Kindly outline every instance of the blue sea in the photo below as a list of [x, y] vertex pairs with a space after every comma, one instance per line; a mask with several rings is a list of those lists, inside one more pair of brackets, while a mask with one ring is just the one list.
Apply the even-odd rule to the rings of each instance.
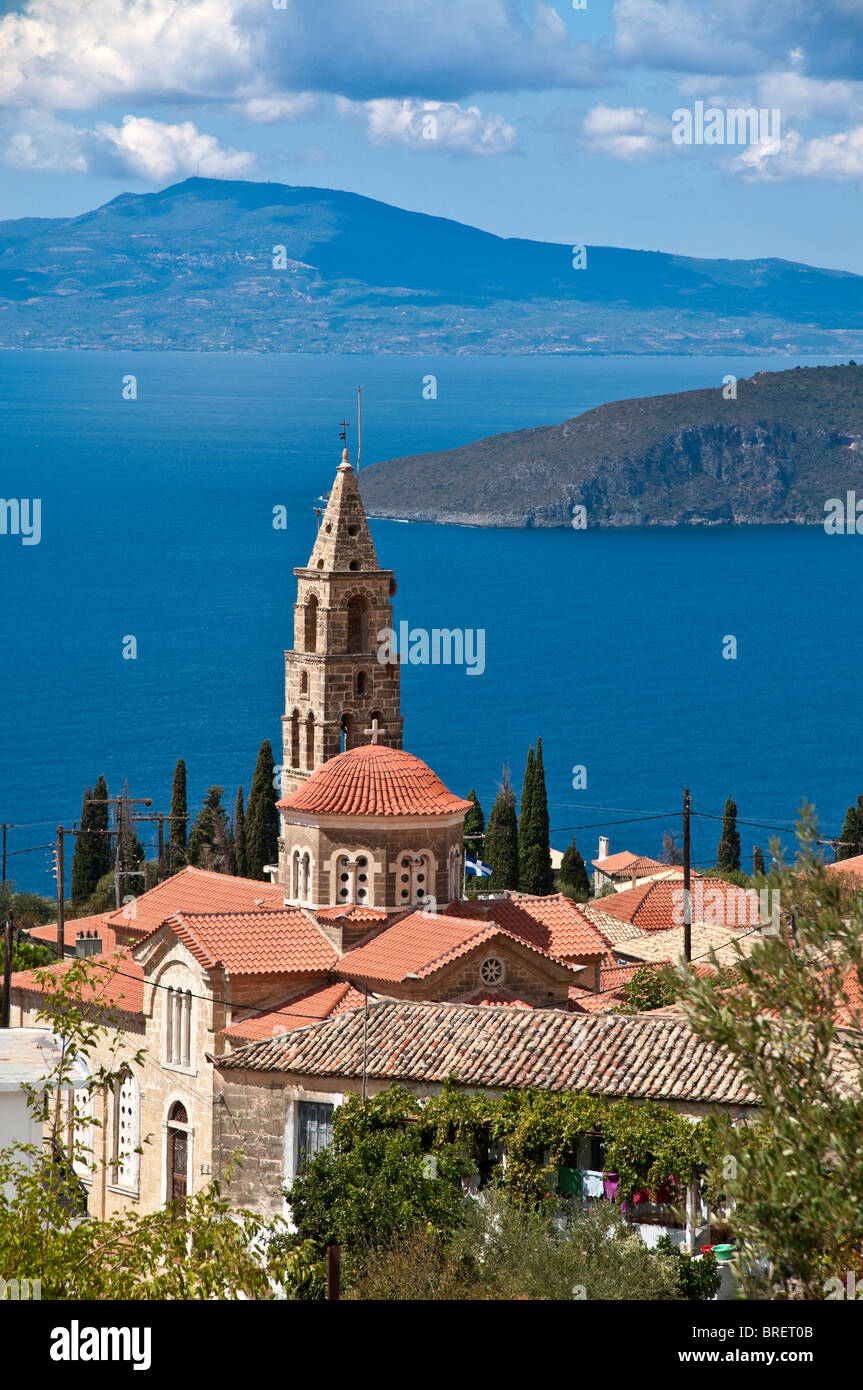
[[[558, 421], [608, 400], [719, 385], [723, 376], [780, 369], [813, 359], [290, 356], [73, 352], [0, 352], [1, 495], [42, 499], [41, 543], [1, 535], [2, 613], [0, 820], [10, 822], [8, 873], [21, 889], [52, 891], [46, 847], [60, 821], [71, 825], [97, 775], [167, 811], [174, 763], [185, 757], [193, 813], [210, 784], [248, 790], [259, 742], [270, 737], [279, 762], [284, 649], [292, 643], [293, 567], [306, 563], [315, 536], [315, 502], [331, 484], [340, 455], [339, 422], [346, 417], [355, 446], [356, 386], [363, 386], [363, 466], [387, 457], [458, 445], [491, 433]], [[695, 860], [714, 859], [723, 801], [737, 799], [745, 855], [793, 823], [804, 798], [816, 805], [824, 833], [838, 835], [847, 805], [863, 788], [863, 762], [857, 742], [863, 658], [854, 594], [860, 591], [863, 539], [828, 536], [818, 527], [523, 531], [373, 522], [379, 561], [398, 575], [395, 617], [417, 627], [484, 628], [487, 668], [475, 677], [456, 667], [406, 665], [401, 675], [406, 745], [462, 794], [473, 785], [488, 812], [505, 763], [519, 786], [528, 745], [542, 735], [554, 844], [563, 849], [575, 835], [587, 860], [605, 832], [613, 848], [657, 854], [664, 829], [679, 828], [683, 786], [693, 793]], [[422, 398], [425, 375], [437, 376], [437, 399]], [[273, 508], [287, 508], [287, 529], [273, 529]], [[737, 638], [737, 660], [723, 660], [723, 641]], [[136, 377], [137, 399], [123, 399], [124, 378]], [[572, 789], [576, 766], [586, 767], [587, 788]], [[137, 639], [137, 659], [122, 658], [127, 637]]]

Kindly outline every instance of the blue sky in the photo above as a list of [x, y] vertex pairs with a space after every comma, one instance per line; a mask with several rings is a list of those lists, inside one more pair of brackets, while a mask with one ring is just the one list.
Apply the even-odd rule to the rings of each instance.
[[[778, 256], [863, 273], [863, 239], [859, 234], [863, 158], [863, 0], [595, 0], [521, 4], [516, 0], [54, 0], [0, 0], [0, 217], [76, 215], [127, 191], [148, 192], [196, 173], [348, 189], [416, 210], [447, 216], [506, 235], [575, 243], [618, 245], [714, 257]], [[719, 109], [749, 107], [780, 112], [780, 140], [764, 144], [674, 144], [671, 114], [700, 102]]]

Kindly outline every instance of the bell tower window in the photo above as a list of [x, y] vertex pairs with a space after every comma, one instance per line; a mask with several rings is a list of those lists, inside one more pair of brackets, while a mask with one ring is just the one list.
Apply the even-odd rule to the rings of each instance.
[[397, 900], [400, 905], [426, 906], [432, 897], [432, 875], [429, 855], [425, 853], [420, 854], [406, 853], [399, 857], [397, 872]]
[[363, 595], [355, 595], [349, 599], [347, 607], [347, 649], [349, 653], [363, 653], [368, 651], [368, 622], [369, 612], [368, 601]]
[[310, 711], [306, 720], [306, 770], [311, 771], [314, 769], [315, 761], [315, 725], [314, 714]]
[[356, 692], [358, 697], [364, 697], [368, 692], [368, 676], [365, 671], [361, 671], [357, 674], [356, 681]]
[[300, 694], [304, 696], [308, 695], [309, 686], [308, 673], [306, 670], [302, 670], [300, 677]]
[[291, 717], [290, 727], [291, 731], [290, 735], [291, 767], [296, 768], [300, 767], [300, 744], [299, 721], [299, 712], [294, 708]]
[[310, 595], [305, 604], [304, 617], [304, 647], [306, 652], [317, 652], [318, 601], [315, 595]]
[[338, 856], [335, 866], [334, 904], [356, 904], [366, 906], [374, 906], [374, 868], [370, 855], [362, 851]]

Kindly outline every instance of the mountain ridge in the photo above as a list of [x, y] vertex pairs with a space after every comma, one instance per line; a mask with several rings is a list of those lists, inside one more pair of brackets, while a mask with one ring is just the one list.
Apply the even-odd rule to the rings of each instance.
[[371, 517], [498, 527], [556, 527], [576, 525], [576, 508], [584, 507], [588, 526], [760, 524], [824, 524], [826, 502], [856, 488], [863, 501], [863, 367], [853, 363], [761, 373], [736, 381], [736, 399], [726, 399], [720, 387], [607, 403], [561, 423], [490, 436], [455, 449], [386, 460], [365, 467], [362, 486], [364, 504]]
[[[25, 218], [0, 223], [0, 346], [263, 351], [438, 353], [845, 353], [863, 352], [863, 276], [774, 258], [701, 260], [662, 252], [587, 246], [587, 269], [573, 270], [572, 246], [504, 237], [450, 219], [411, 211], [357, 193], [306, 186], [195, 178], [146, 194], [123, 193], [97, 208], [68, 219]], [[275, 247], [284, 247], [284, 268], [274, 266]]]

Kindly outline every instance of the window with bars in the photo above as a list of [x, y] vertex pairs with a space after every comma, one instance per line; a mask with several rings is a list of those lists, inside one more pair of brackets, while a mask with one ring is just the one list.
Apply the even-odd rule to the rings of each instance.
[[114, 1090], [111, 1171], [111, 1184], [129, 1190], [138, 1191], [139, 1155], [136, 1151], [139, 1145], [139, 1125], [140, 1101], [138, 1081], [130, 1072], [122, 1080], [115, 1083]]
[[298, 1156], [297, 1171], [301, 1170], [318, 1152], [328, 1147], [332, 1140], [334, 1106], [330, 1104], [311, 1102], [298, 1102]]
[[180, 1067], [191, 1067], [191, 1027], [192, 997], [190, 991], [170, 987], [167, 992], [166, 1000], [165, 1045], [165, 1064]]
[[72, 1156], [73, 1168], [77, 1175], [88, 1180], [92, 1179], [94, 1166], [94, 1143], [95, 1139], [94, 1126], [95, 1113], [94, 1106], [94, 1091], [90, 1087], [71, 1090], [69, 1099], [67, 1144], [69, 1152]]

